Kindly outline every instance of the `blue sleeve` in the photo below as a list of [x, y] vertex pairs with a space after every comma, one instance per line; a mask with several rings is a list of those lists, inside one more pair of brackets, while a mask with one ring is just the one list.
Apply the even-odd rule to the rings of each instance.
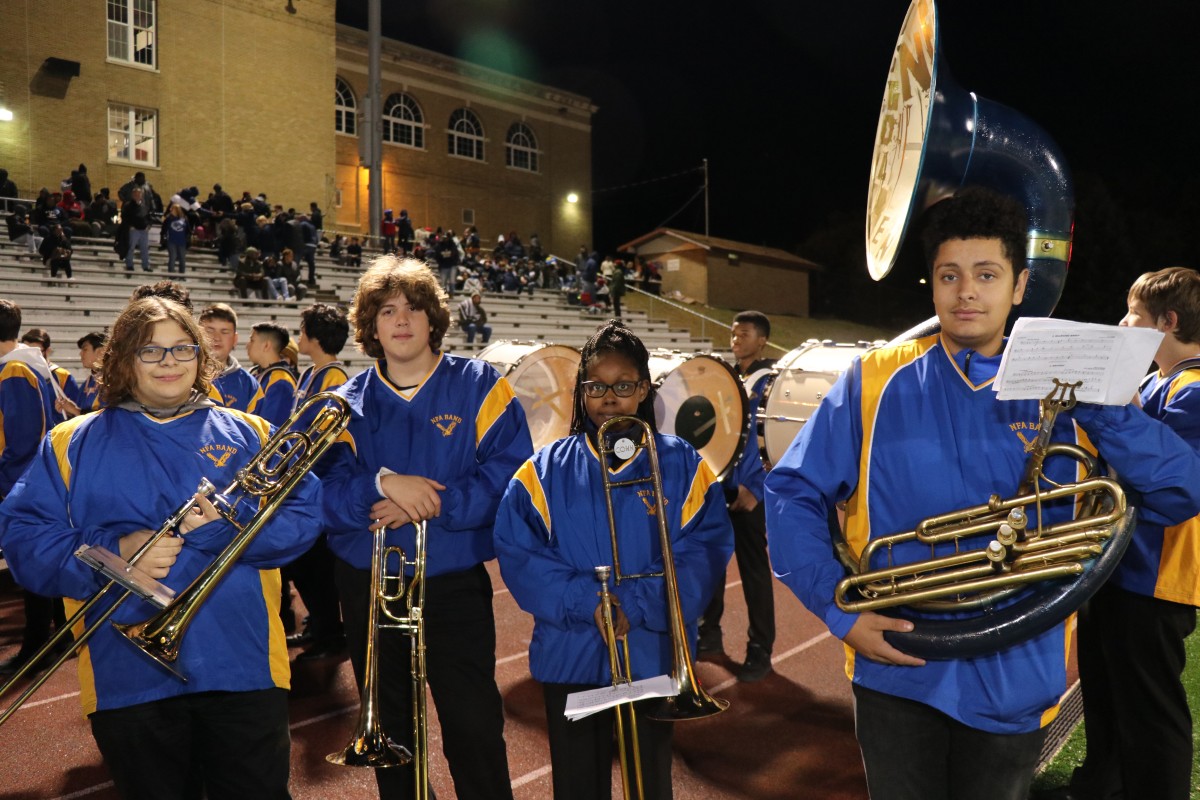
[[71, 374], [67, 374], [62, 388], [65, 396], [77, 405], [82, 410], [86, 410], [85, 406], [86, 398], [78, 383]]
[[42, 396], [37, 387], [20, 375], [5, 379], [0, 387], [0, 419], [3, 431], [3, 439], [0, 443], [0, 497], [8, 494], [36, 454], [41, 439], [45, 431], [45, 416]]
[[362, 534], [370, 525], [370, 509], [382, 497], [375, 485], [375, 474], [359, 464], [347, 433], [327, 450], [317, 466], [317, 473], [323, 485], [323, 499], [324, 523], [327, 530], [336, 533]]
[[[561, 557], [557, 538], [552, 536], [540, 514], [534, 507], [527, 489], [519, 480], [513, 479], [500, 503], [494, 528], [494, 539], [497, 556], [504, 582], [521, 608], [541, 623], [562, 629], [592, 624], [594, 611], [598, 604], [599, 584], [593, 572], [584, 573]], [[569, 521], [559, 520], [558, 525]]]
[[784, 582], [810, 611], [822, 619], [836, 637], [844, 638], [858, 617], [839, 610], [834, 602], [835, 587], [846, 573], [834, 554], [828, 521], [837, 502], [846, 500], [858, 486], [860, 454], [863, 440], [860, 400], [861, 363], [856, 359], [849, 370], [839, 379], [764, 482], [769, 555], [775, 575]]
[[16, 581], [27, 590], [46, 597], [87, 598], [108, 582], [101, 575], [74, 557], [75, 551], [82, 545], [100, 546], [118, 555], [120, 538], [133, 531], [114, 531], [93, 526], [75, 527], [67, 514], [67, 489], [51, 439], [47, 435], [26, 473], [0, 507], [0, 546]]
[[442, 498], [442, 522], [445, 530], [475, 530], [491, 527], [495, 519], [500, 500], [509, 481], [523, 462], [533, 455], [532, 441], [523, 409], [514, 395], [497, 419], [492, 423], [477, 446], [475, 467], [472, 472], [455, 479], [454, 483], [447, 486]]
[[276, 377], [264, 390], [263, 397], [256, 407], [254, 413], [266, 420], [276, 427], [283, 425], [290, 417], [295, 395], [295, 385], [288, 379], [281, 377]]
[[1138, 506], [1139, 517], [1149, 523], [1167, 526], [1178, 524], [1200, 513], [1200, 454], [1166, 424], [1150, 417], [1142, 409], [1132, 405], [1108, 406], [1079, 403], [1071, 414], [1084, 430], [1106, 462], [1115, 470], [1122, 485], [1131, 495], [1130, 502]]
[[[686, 524], [671, 531], [671, 547], [679, 593], [681, 614], [685, 623], [690, 624], [699, 619], [725, 573], [733, 548], [733, 531], [720, 484], [697, 457], [692, 481], [711, 481], [703, 491], [703, 504]], [[668, 633], [671, 627], [662, 582], [657, 580], [633, 580], [616, 587], [616, 592], [632, 627]], [[684, 486], [682, 494], [686, 495], [690, 487]], [[680, 497], [680, 507], [687, 503]]]

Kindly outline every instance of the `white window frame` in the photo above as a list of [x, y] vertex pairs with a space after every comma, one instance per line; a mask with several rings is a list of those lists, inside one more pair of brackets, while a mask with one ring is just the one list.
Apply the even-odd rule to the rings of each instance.
[[[127, 164], [157, 168], [159, 163], [159, 112], [155, 109], [142, 108], [121, 103], [110, 102], [107, 106], [108, 162]], [[144, 159], [137, 159], [138, 145], [146, 142], [150, 142], [149, 157]], [[123, 157], [119, 154], [122, 150], [129, 155]], [[123, 146], [119, 146], [119, 139], [124, 139]]]
[[335, 77], [335, 132], [344, 135], [357, 137], [357, 99], [350, 84], [339, 77]]
[[[485, 162], [485, 134], [483, 126], [478, 116], [468, 108], [463, 107], [456, 110], [451, 114], [447, 130], [448, 156], [479, 162]], [[471, 150], [473, 153], [462, 153], [461, 149]]]
[[[106, 5], [107, 61], [153, 70], [157, 70], [157, 0], [105, 0]], [[139, 60], [139, 53], [149, 53], [149, 61]]]
[[[512, 169], [534, 173], [540, 173], [540, 159], [541, 153], [537, 145], [537, 139], [532, 129], [524, 123], [519, 121], [513, 123], [510, 127], [506, 136], [506, 166]], [[523, 165], [516, 163], [522, 156], [526, 163]]]
[[[417, 101], [407, 92], [397, 92], [388, 96], [384, 104], [384, 111], [382, 116], [383, 128], [383, 141], [388, 144], [419, 150], [425, 150], [425, 136], [424, 115]], [[411, 143], [405, 142], [396, 138], [397, 131], [409, 131]]]

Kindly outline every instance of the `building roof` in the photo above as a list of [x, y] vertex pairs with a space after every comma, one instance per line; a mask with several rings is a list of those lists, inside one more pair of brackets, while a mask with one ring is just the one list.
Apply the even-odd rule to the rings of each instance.
[[656, 239], [673, 239], [679, 242], [709, 251], [712, 255], [736, 254], [758, 262], [770, 262], [778, 265], [810, 272], [824, 270], [820, 265], [780, 249], [667, 228], [659, 228], [621, 245], [620, 250], [637, 252], [639, 248]]

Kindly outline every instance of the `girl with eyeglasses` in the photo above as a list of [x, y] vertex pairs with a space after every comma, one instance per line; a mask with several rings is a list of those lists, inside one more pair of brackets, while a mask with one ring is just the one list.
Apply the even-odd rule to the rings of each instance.
[[[268, 423], [256, 416], [214, 405], [206, 394], [217, 365], [197, 323], [183, 306], [157, 296], [133, 301], [115, 321], [101, 366], [100, 393], [105, 409], [60, 424], [47, 435], [29, 469], [0, 508], [0, 545], [17, 581], [41, 595], [85, 599], [108, 581], [72, 555], [82, 545], [101, 547], [128, 560], [207, 478], [220, 489], [229, 485], [271, 434]], [[182, 642], [176, 669], [187, 678], [186, 683], [154, 662], [105, 623], [82, 649], [78, 664], [83, 709], [119, 793], [124, 797], [287, 797], [290, 745], [287, 710], [288, 658], [279, 611], [280, 567], [305, 551], [320, 533], [320, 490], [316, 478], [306, 476], [202, 605]], [[233, 538], [236, 529], [200, 496], [175, 536], [163, 537], [137, 561], [138, 568], [177, 593], [184, 591]], [[114, 613], [114, 623], [142, 622], [157, 612], [157, 607], [132, 596]], [[90, 614], [102, 614], [124, 590], [111, 592]], [[242, 523], [253, 513], [254, 498], [242, 502]]]
[[[699, 618], [730, 559], [733, 536], [720, 485], [694, 448], [682, 439], [656, 432], [648, 353], [639, 338], [615, 319], [598, 330], [583, 348], [575, 392], [571, 435], [542, 449], [518, 470], [502, 500], [495, 529], [496, 549], [503, 577], [518, 604], [535, 618], [529, 656], [531, 673], [542, 685], [547, 718], [555, 799], [611, 798], [614, 713], [611, 709], [571, 722], [564, 715], [568, 694], [612, 685], [595, 568], [614, 564], [601, 469], [607, 469], [613, 482], [649, 477], [649, 457], [641, 445], [642, 426], [616, 423], [606, 430], [606, 449], [614, 450], [603, 466], [596, 436], [601, 426], [615, 417], [635, 416], [649, 424], [655, 440], [683, 616], [694, 655]], [[613, 598], [613, 628], [629, 644], [632, 681], [671, 673], [672, 648], [665, 588], [661, 578], [608, 581]], [[613, 512], [622, 574], [662, 572], [663, 566], [652, 483], [612, 491]], [[671, 798], [671, 724], [648, 719], [657, 700], [635, 702], [642, 775], [646, 798]]]

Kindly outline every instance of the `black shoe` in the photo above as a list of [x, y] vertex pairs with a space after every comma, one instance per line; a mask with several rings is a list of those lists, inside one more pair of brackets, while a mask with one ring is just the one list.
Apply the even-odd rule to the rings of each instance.
[[771, 653], [761, 645], [754, 643], [750, 643], [747, 648], [746, 660], [736, 676], [740, 682], [755, 682], [764, 678], [771, 670]]
[[295, 659], [298, 663], [329, 658], [345, 658], [347, 654], [346, 639], [342, 636], [317, 642], [311, 645], [300, 653]]
[[708, 654], [723, 653], [723, 648], [722, 633], [720, 627], [701, 628], [698, 643], [698, 654]]

